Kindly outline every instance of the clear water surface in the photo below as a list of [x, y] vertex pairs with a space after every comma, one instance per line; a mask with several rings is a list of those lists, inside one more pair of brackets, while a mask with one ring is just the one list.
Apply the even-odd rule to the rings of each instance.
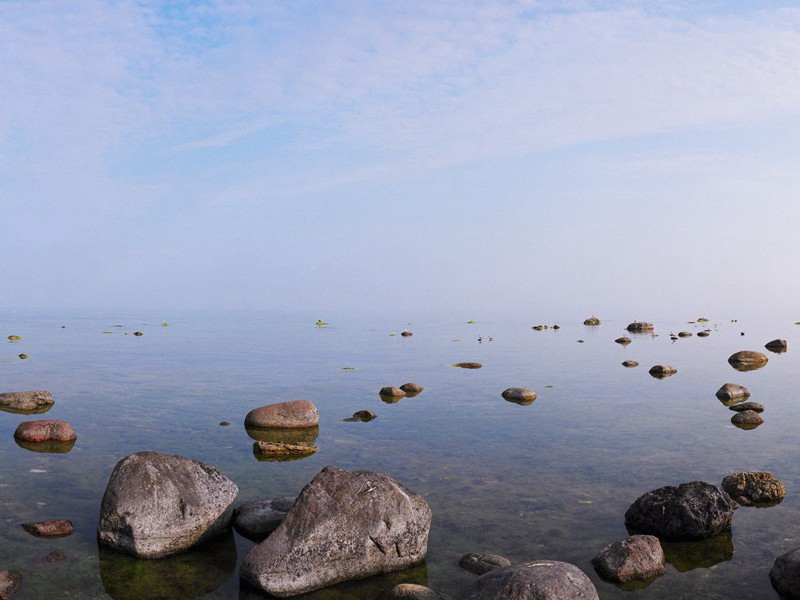
[[[497, 553], [516, 561], [552, 559], [575, 563], [593, 580], [602, 598], [774, 598], [767, 574], [776, 556], [800, 545], [800, 461], [797, 444], [800, 403], [795, 391], [800, 327], [788, 322], [737, 322], [708, 315], [711, 335], [670, 341], [669, 332], [702, 330], [703, 325], [686, 323], [702, 314], [655, 321], [658, 337], [635, 335], [627, 348], [614, 343], [629, 320], [605, 318], [599, 327], [582, 326], [583, 314], [559, 323], [562, 329], [531, 330], [536, 322], [439, 318], [412, 322], [351, 315], [296, 315], [227, 313], [131, 314], [5, 311], [0, 314], [0, 373], [3, 391], [47, 389], [57, 402], [42, 418], [0, 412], [0, 569], [17, 569], [26, 575], [20, 600], [47, 598], [259, 598], [254, 592], [239, 588], [238, 566], [253, 544], [234, 533], [196, 551], [165, 561], [138, 561], [98, 547], [95, 536], [100, 501], [112, 468], [123, 456], [149, 448], [211, 463], [240, 485], [240, 501], [296, 494], [325, 465], [385, 472], [427, 498], [434, 514], [427, 561], [416, 569], [338, 586], [306, 596], [315, 600], [380, 599], [396, 582], [419, 582], [456, 597], [474, 577], [458, 567], [458, 559], [466, 552]], [[653, 488], [701, 479], [719, 485], [726, 473], [743, 470], [770, 470], [787, 485], [788, 495], [778, 507], [737, 509], [732, 534], [700, 543], [666, 544], [668, 573], [645, 586], [619, 586], [600, 580], [589, 560], [608, 543], [625, 537], [624, 512], [639, 495]], [[244, 415], [255, 406], [301, 398], [313, 400], [321, 413], [317, 454], [291, 462], [258, 462], [243, 426]], [[12, 438], [18, 422], [34, 418], [68, 419], [79, 437], [68, 454], [50, 454], [21, 449]], [[743, 383], [766, 409], [764, 424], [749, 432], [731, 426], [730, 412], [713, 394], [724, 382]], [[24, 522], [64, 518], [74, 521], [75, 534], [55, 540], [33, 538], [19, 526]], [[742, 373], [731, 368], [726, 357], [742, 348], [763, 351], [771, 358], [763, 369]], [[425, 386], [423, 394], [388, 405], [377, 396], [380, 387], [414, 381]], [[540, 397], [530, 406], [504, 402], [500, 392], [511, 386], [532, 387]], [[658, 381], [647, 374], [653, 364], [673, 365], [679, 373]], [[789, 353], [767, 353], [763, 344], [776, 337], [789, 340]], [[379, 417], [370, 423], [343, 421], [358, 409], [372, 409]], [[478, 371], [453, 368], [460, 360], [484, 363]], [[44, 558], [59, 549], [67, 559], [50, 563]], [[637, 369], [620, 366], [624, 359], [638, 360]], [[327, 328], [313, 325], [320, 316], [331, 322]], [[413, 338], [398, 335], [405, 326], [414, 332]], [[5, 340], [14, 333], [24, 337], [19, 343]]]

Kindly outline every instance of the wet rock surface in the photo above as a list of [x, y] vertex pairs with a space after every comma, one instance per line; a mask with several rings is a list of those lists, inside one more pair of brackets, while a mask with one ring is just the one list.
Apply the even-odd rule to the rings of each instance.
[[600, 325], [600, 321], [597, 317], [593, 316], [590, 317], [584, 320], [583, 324], [589, 326], [595, 326]]
[[782, 600], [800, 600], [800, 547], [777, 557], [769, 574], [770, 579], [773, 587], [778, 593]]
[[735, 501], [742, 506], [763, 505], [771, 505], [780, 502], [786, 494], [786, 486], [770, 472], [738, 472], [727, 475], [722, 482], [722, 489]]
[[390, 590], [386, 596], [386, 600], [449, 600], [447, 596], [437, 592], [428, 587], [416, 584], [404, 583], [396, 586]]
[[385, 475], [369, 471], [350, 472], [330, 466], [324, 469], [304, 488], [283, 522], [267, 539], [250, 551], [241, 568], [241, 578], [251, 586], [278, 597], [286, 597], [307, 592], [339, 582], [402, 569], [423, 562], [426, 553], [431, 517], [430, 508], [422, 497]]
[[691, 337], [693, 334], [690, 332], [686, 331], [682, 331], [677, 334], [680, 338]]
[[665, 556], [658, 538], [650, 535], [633, 535], [623, 540], [609, 544], [591, 561], [600, 576], [607, 580], [623, 583], [632, 580], [642, 580], [665, 574]]
[[309, 456], [317, 452], [318, 447], [309, 445], [302, 443], [298, 443], [263, 441], [255, 441], [253, 444], [253, 451], [259, 460], [264, 459], [272, 459], [276, 460], [298, 458]]
[[464, 569], [474, 574], [481, 575], [495, 569], [508, 567], [512, 564], [510, 560], [502, 556], [491, 554], [468, 553], [461, 557], [459, 561], [459, 566]]
[[742, 371], [757, 369], [765, 365], [768, 361], [768, 357], [761, 353], [753, 351], [739, 351], [730, 356], [728, 360], [729, 364], [736, 369]]
[[110, 477], [101, 505], [98, 538], [102, 544], [140, 558], [161, 558], [182, 552], [214, 536], [228, 527], [238, 491], [236, 484], [210, 465], [179, 456], [144, 451], [126, 457], [117, 464]]
[[575, 565], [558, 561], [538, 560], [519, 564], [491, 571], [475, 579], [462, 596], [460, 600], [600, 600], [596, 590], [587, 576]]
[[667, 377], [673, 375], [677, 373], [677, 369], [673, 367], [666, 365], [655, 365], [649, 369], [649, 374], [656, 378], [662, 378]]
[[310, 400], [296, 400], [292, 401], [272, 404], [253, 409], [245, 417], [245, 427], [285, 429], [300, 429], [316, 427], [319, 423], [319, 415], [316, 407]]
[[652, 323], [647, 322], [643, 322], [637, 321], [629, 324], [626, 329], [630, 332], [644, 332], [653, 331], [654, 327]]
[[670, 541], [694, 540], [713, 537], [723, 532], [730, 531], [733, 511], [733, 505], [729, 497], [717, 487], [701, 481], [696, 481], [673, 486], [665, 486], [645, 493], [634, 502], [625, 514], [625, 523], [629, 530], [638, 533], [654, 535]]
[[729, 410], [737, 412], [741, 412], [750, 410], [757, 413], [761, 413], [766, 409], [763, 405], [759, 403], [751, 401], [747, 401], [729, 406]]
[[375, 419], [377, 416], [374, 412], [364, 409], [355, 412], [349, 420], [354, 421], [358, 421], [367, 422]]
[[731, 423], [737, 427], [744, 429], [753, 429], [764, 423], [764, 419], [755, 411], [751, 410], [743, 410], [745, 411], [737, 412], [731, 419]]
[[235, 509], [232, 518], [232, 524], [235, 530], [243, 536], [253, 541], [260, 542], [279, 526], [295, 502], [296, 497], [282, 497], [275, 499], [259, 499], [246, 502]]
[[25, 391], [0, 393], [0, 407], [16, 411], [26, 411], [43, 412], [47, 410], [55, 403], [52, 394], [47, 391], [40, 390], [38, 391]]
[[21, 422], [15, 431], [14, 436], [15, 440], [22, 442], [36, 443], [47, 442], [73, 442], [78, 438], [71, 425], [67, 421], [53, 420], [39, 420]]
[[74, 525], [68, 520], [54, 520], [50, 521], [35, 522], [22, 524], [22, 528], [28, 533], [37, 537], [63, 537], [71, 535], [74, 531]]
[[531, 404], [532, 402], [536, 400], [537, 396], [536, 392], [528, 388], [515, 387], [511, 388], [508, 388], [502, 392], [502, 397], [509, 402], [525, 405]]

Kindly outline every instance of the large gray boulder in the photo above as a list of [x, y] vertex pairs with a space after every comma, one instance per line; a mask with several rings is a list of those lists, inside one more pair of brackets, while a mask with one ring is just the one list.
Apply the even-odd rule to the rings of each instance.
[[629, 529], [641, 534], [651, 534], [670, 541], [696, 540], [713, 537], [723, 532], [730, 531], [733, 511], [733, 504], [728, 495], [715, 486], [701, 481], [697, 481], [674, 486], [667, 486], [650, 491], [639, 497], [625, 513], [625, 524]]
[[589, 578], [575, 565], [557, 561], [539, 560], [490, 571], [474, 580], [465, 593], [461, 596], [461, 600], [598, 600], [599, 596]]
[[24, 391], [0, 393], [0, 406], [11, 411], [34, 412], [44, 412], [50, 408], [54, 403], [54, 399], [49, 391]]
[[144, 451], [126, 457], [118, 463], [112, 473], [102, 501], [98, 537], [101, 543], [140, 558], [160, 558], [180, 553], [228, 528], [239, 487], [212, 466], [183, 457]]
[[301, 594], [339, 582], [399, 570], [422, 562], [426, 554], [431, 515], [430, 507], [422, 497], [385, 475], [370, 471], [349, 472], [329, 465], [323, 469], [302, 491], [283, 522], [267, 539], [250, 551], [241, 567], [241, 577], [252, 586], [274, 596], [285, 597]]
[[769, 574], [772, 585], [779, 595], [782, 600], [800, 600], [800, 547], [777, 557]]

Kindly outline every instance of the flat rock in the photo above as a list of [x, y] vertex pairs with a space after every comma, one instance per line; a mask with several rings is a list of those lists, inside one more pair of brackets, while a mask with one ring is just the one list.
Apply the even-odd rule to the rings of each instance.
[[756, 412], [752, 410], [746, 410], [736, 413], [731, 419], [732, 424], [742, 429], [753, 429], [764, 423], [763, 418]]
[[537, 397], [536, 392], [528, 388], [513, 387], [507, 389], [502, 392], [502, 396], [506, 401], [524, 405], [531, 404]]
[[720, 401], [725, 402], [746, 398], [750, 396], [749, 390], [744, 386], [732, 383], [726, 383], [716, 392], [716, 396]]
[[736, 369], [742, 371], [757, 369], [765, 365], [768, 361], [768, 357], [760, 352], [746, 350], [737, 352], [729, 357], [728, 362]]
[[575, 565], [558, 561], [538, 560], [493, 570], [475, 579], [462, 596], [460, 600], [600, 600], [596, 590], [587, 576]]
[[727, 475], [722, 482], [722, 488], [734, 501], [743, 506], [749, 506], [763, 504], [775, 504], [781, 501], [786, 494], [786, 489], [783, 483], [776, 478], [771, 472], [738, 472]]
[[654, 327], [653, 323], [643, 322], [632, 322], [626, 327], [627, 331], [632, 332], [642, 332], [653, 331]]
[[10, 598], [21, 589], [23, 582], [23, 576], [20, 572], [8, 570], [0, 570], [0, 600], [6, 600]]
[[461, 362], [459, 363], [455, 363], [453, 366], [466, 369], [477, 369], [482, 368], [483, 365], [481, 363], [473, 362]]
[[0, 406], [14, 410], [27, 411], [37, 411], [51, 407], [55, 403], [51, 392], [40, 390], [38, 391], [24, 391], [0, 393]]
[[622, 540], [609, 544], [593, 559], [592, 563], [600, 576], [607, 580], [622, 583], [632, 580], [641, 580], [665, 574], [665, 555], [657, 537], [649, 535], [634, 535]]
[[626, 337], [622, 336], [624, 337], [617, 338], [614, 342], [619, 344], [624, 345], [630, 344], [631, 342], [630, 338]]
[[626, 367], [631, 368], [639, 366], [638, 362], [634, 360], [626, 360], [621, 363], [621, 364]]
[[713, 537], [723, 532], [730, 531], [733, 511], [733, 505], [730, 498], [716, 486], [700, 481], [696, 481], [675, 486], [665, 486], [648, 492], [639, 497], [625, 513], [625, 523], [628, 528], [638, 533], [651, 534], [670, 541], [696, 540]]
[[398, 387], [409, 397], [413, 397], [421, 393], [424, 389], [424, 387], [418, 384], [414, 383], [406, 383]]
[[431, 516], [430, 508], [422, 497], [385, 475], [370, 471], [349, 472], [329, 465], [323, 469], [302, 491], [283, 522], [269, 537], [250, 551], [241, 567], [241, 577], [252, 586], [274, 596], [287, 597], [304, 593], [340, 582], [403, 569], [421, 563], [426, 555]]
[[54, 520], [52, 521], [35, 522], [22, 524], [22, 528], [28, 533], [37, 537], [63, 537], [71, 535], [74, 531], [74, 526], [69, 520]]
[[275, 499], [258, 499], [244, 503], [235, 509], [232, 518], [232, 524], [235, 530], [243, 536], [255, 542], [261, 542], [280, 525], [295, 502], [296, 497], [282, 497]]
[[782, 600], [800, 600], [800, 547], [777, 557], [769, 574], [770, 579], [773, 587], [778, 593]]
[[245, 427], [292, 429], [300, 429], [316, 427], [319, 423], [319, 417], [318, 410], [310, 400], [296, 400], [292, 401], [272, 404], [253, 409], [245, 417]]
[[773, 352], [778, 353], [786, 352], [788, 349], [788, 344], [786, 340], [782, 339], [775, 339], [765, 344], [765, 348]]
[[747, 401], [729, 406], [729, 410], [739, 412], [750, 410], [757, 413], [761, 413], [766, 409], [763, 405], [759, 403], [751, 401]]
[[510, 560], [502, 556], [491, 554], [486, 554], [468, 553], [461, 557], [459, 562], [459, 566], [468, 571], [474, 574], [481, 575], [495, 569], [508, 567], [512, 564]]
[[677, 369], [673, 367], [666, 365], [656, 365], [651, 367], [649, 371], [650, 375], [656, 378], [663, 378], [677, 373]]
[[437, 592], [428, 587], [416, 584], [404, 583], [392, 588], [385, 597], [388, 600], [448, 600], [447, 596]]
[[140, 558], [160, 558], [180, 553], [228, 528], [238, 490], [236, 484], [210, 465], [179, 456], [144, 451], [123, 458], [112, 471], [101, 505], [98, 538], [101, 543]]
[[398, 387], [394, 386], [385, 386], [379, 391], [379, 395], [383, 397], [396, 398], [401, 398], [406, 396], [406, 392]]
[[593, 316], [590, 317], [584, 320], [583, 324], [589, 326], [595, 326], [600, 325], [600, 321], [597, 317]]
[[15, 431], [14, 436], [15, 440], [23, 442], [35, 443], [50, 442], [71, 442], [76, 440], [77, 436], [71, 425], [67, 421], [53, 420], [39, 420], [37, 421], [25, 421], [19, 424]]

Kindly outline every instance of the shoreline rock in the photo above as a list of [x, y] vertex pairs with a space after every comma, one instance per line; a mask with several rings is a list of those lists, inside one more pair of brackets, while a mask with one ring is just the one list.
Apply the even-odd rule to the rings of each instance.
[[754, 351], [745, 351], [747, 350], [737, 352], [730, 356], [728, 360], [732, 367], [740, 371], [744, 371], [751, 370], [763, 367], [768, 361], [768, 357], [761, 353]]
[[22, 587], [24, 578], [21, 572], [9, 570], [0, 570], [0, 600], [6, 600], [19, 591]]
[[673, 367], [666, 365], [654, 365], [649, 371], [649, 373], [652, 377], [661, 379], [675, 374], [677, 373], [677, 369]]
[[56, 520], [52, 521], [48, 521], [25, 523], [21, 525], [24, 530], [35, 537], [48, 538], [52, 538], [65, 537], [71, 535], [74, 531], [74, 527], [71, 521], [65, 520]]
[[25, 391], [0, 393], [0, 407], [2, 407], [17, 411], [45, 412], [53, 406], [55, 402], [51, 393], [43, 390]]
[[584, 320], [583, 324], [587, 326], [597, 326], [601, 324], [600, 320], [595, 316], [592, 316]]
[[506, 401], [522, 405], [528, 405], [532, 403], [536, 400], [537, 396], [536, 392], [529, 388], [513, 387], [514, 388], [509, 388], [503, 391], [501, 395]]
[[456, 363], [451, 366], [466, 369], [477, 369], [482, 368], [483, 365], [481, 363], [471, 362], [459, 362], [461, 363]]
[[755, 428], [764, 423], [763, 419], [756, 411], [750, 410], [743, 410], [745, 411], [738, 412], [731, 417], [731, 423], [741, 429], [750, 430]]
[[716, 393], [716, 397], [723, 402], [728, 402], [733, 400], [744, 399], [750, 396], [749, 390], [744, 386], [732, 383], [725, 383]]
[[722, 488], [734, 501], [743, 506], [766, 505], [774, 505], [780, 502], [786, 495], [786, 486], [770, 472], [737, 472], [727, 475], [722, 482]]
[[650, 535], [634, 535], [619, 541], [608, 544], [591, 562], [600, 576], [607, 580], [622, 583], [633, 580], [642, 580], [666, 574], [664, 551], [657, 537]]
[[291, 401], [271, 404], [252, 409], [245, 417], [245, 427], [277, 429], [306, 429], [319, 426], [319, 414], [315, 405], [310, 400], [295, 400]]
[[259, 460], [263, 459], [272, 459], [277, 460], [299, 458], [310, 456], [318, 451], [318, 447], [300, 443], [298, 444], [285, 442], [255, 441], [253, 444], [253, 450]]
[[638, 333], [652, 331], [654, 330], [654, 324], [647, 322], [633, 322], [628, 325], [626, 329], [630, 332], [634, 332]]
[[599, 600], [598, 594], [590, 579], [574, 564], [550, 560], [536, 560], [490, 571], [474, 580], [461, 597], [462, 600]]
[[25, 421], [19, 424], [14, 433], [14, 439], [20, 442], [36, 443], [51, 442], [73, 442], [78, 438], [71, 425], [67, 421], [53, 420], [38, 420], [36, 421]]

